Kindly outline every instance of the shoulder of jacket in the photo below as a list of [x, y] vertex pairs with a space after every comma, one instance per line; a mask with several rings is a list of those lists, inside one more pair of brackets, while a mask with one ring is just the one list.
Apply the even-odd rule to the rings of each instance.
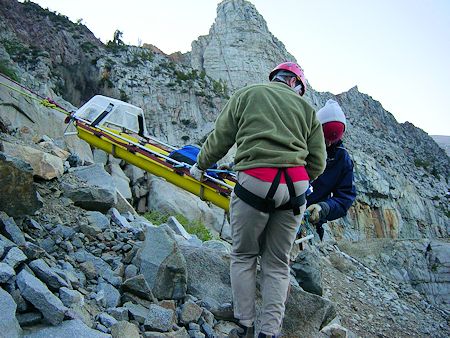
[[312, 106], [304, 97], [297, 95], [300, 101], [302, 102], [303, 106], [309, 110], [310, 110], [315, 113], [316, 112], [314, 108]]
[[251, 84], [236, 90], [232, 97], [236, 98], [248, 95], [252, 95], [250, 94], [253, 93], [263, 90], [268, 87], [268, 84]]
[[342, 158], [346, 165], [352, 168], [353, 168], [354, 164], [349, 152], [348, 151], [343, 145], [341, 145], [337, 147], [337, 153], [339, 153], [339, 155], [337, 156], [342, 157]]
[[271, 83], [258, 83], [256, 84], [251, 84], [244, 87], [238, 90], [239, 91], [245, 91], [257, 89], [264, 88], [269, 88]]

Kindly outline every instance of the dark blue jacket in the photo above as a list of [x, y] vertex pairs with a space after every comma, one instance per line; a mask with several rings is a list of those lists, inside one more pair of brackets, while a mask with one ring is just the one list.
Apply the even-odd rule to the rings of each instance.
[[337, 219], [345, 215], [356, 198], [356, 190], [353, 181], [353, 163], [347, 151], [343, 146], [341, 141], [327, 149], [327, 162], [325, 171], [312, 183], [313, 189], [313, 193], [307, 197], [307, 205], [315, 204], [319, 202], [326, 202], [330, 208], [329, 212], [326, 219], [321, 219], [320, 223]]

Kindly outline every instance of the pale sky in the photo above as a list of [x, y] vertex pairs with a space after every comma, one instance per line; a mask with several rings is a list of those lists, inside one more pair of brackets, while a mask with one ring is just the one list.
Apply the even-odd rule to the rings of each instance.
[[[304, 69], [306, 77], [314, 89], [339, 94], [357, 85], [360, 91], [366, 93], [376, 99], [400, 122], [409, 121], [431, 135], [450, 135], [450, 0], [254, 0], [250, 0], [266, 21], [270, 32], [281, 41]], [[67, 16], [73, 21], [80, 19], [103, 43], [111, 39], [116, 28], [123, 32], [123, 40], [128, 44], [150, 43], [169, 54], [176, 51], [186, 52], [191, 50], [191, 44], [198, 36], [207, 34], [215, 19], [218, 0], [135, 0], [122, 1], [114, 0], [31, 0], [44, 7]]]

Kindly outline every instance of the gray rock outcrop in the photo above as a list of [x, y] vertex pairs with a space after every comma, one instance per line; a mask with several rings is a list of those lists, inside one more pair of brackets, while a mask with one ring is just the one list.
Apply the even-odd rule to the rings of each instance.
[[266, 82], [268, 78], [268, 72], [281, 62], [295, 60], [293, 56], [286, 51], [284, 44], [271, 34], [264, 19], [250, 2], [239, 0], [227, 0], [221, 2], [217, 8], [217, 16], [210, 30], [208, 35], [202, 36], [192, 42], [192, 49], [190, 53], [190, 59], [192, 67], [200, 71], [204, 71], [214, 79], [224, 81], [232, 91], [251, 83]]
[[302, 250], [297, 256], [291, 267], [294, 273], [295, 273], [295, 277], [301, 288], [306, 291], [317, 295], [322, 296], [323, 291], [322, 288], [322, 277], [320, 265], [320, 257], [316, 254], [310, 250]]
[[60, 157], [51, 154], [31, 147], [14, 144], [7, 142], [2, 142], [3, 151], [11, 156], [19, 158], [26, 162], [30, 164], [33, 169], [33, 175], [43, 179], [49, 180], [55, 178], [61, 177], [64, 171], [63, 162]]
[[198, 248], [190, 246], [182, 246], [181, 248], [186, 261], [190, 262], [187, 266], [188, 284], [188, 292], [194, 296], [201, 298], [213, 308], [217, 308], [222, 304], [227, 303], [231, 303], [232, 299], [231, 290], [231, 284], [229, 272], [229, 256], [225, 255], [221, 252], [216, 250]]
[[134, 324], [124, 321], [120, 321], [112, 326], [111, 329], [111, 334], [113, 338], [119, 338], [123, 337], [132, 338], [138, 338], [140, 337], [138, 328]]
[[138, 254], [138, 258], [140, 270], [156, 298], [161, 299], [181, 299], [186, 295], [187, 283], [187, 272], [186, 261], [181, 252], [174, 238], [173, 230], [166, 226], [159, 227], [148, 227], [146, 231], [144, 243]]
[[173, 310], [164, 308], [155, 304], [151, 304], [149, 311], [145, 320], [144, 326], [149, 329], [157, 331], [166, 332], [172, 329], [172, 327], [175, 322], [175, 313]]
[[0, 229], [1, 233], [3, 233], [12, 241], [17, 245], [22, 246], [20, 245], [25, 245], [25, 238], [22, 232], [15, 222], [13, 218], [8, 216], [5, 212], [0, 211]]
[[58, 325], [53, 327], [46, 327], [40, 328], [27, 332], [24, 336], [24, 338], [47, 338], [51, 337], [66, 338], [71, 338], [75, 337], [80, 338], [107, 338], [111, 336], [92, 329], [87, 326], [80, 320], [77, 319], [65, 321]]
[[[63, 187], [65, 195], [74, 201], [75, 204], [83, 207], [89, 210], [94, 210], [106, 211], [117, 203], [116, 187], [110, 175], [104, 170], [103, 166], [96, 164], [85, 167], [77, 168], [72, 172], [77, 179], [64, 181]], [[82, 182], [85, 182], [84, 186]]]
[[21, 292], [22, 296], [35, 306], [43, 315], [45, 319], [53, 325], [60, 324], [64, 319], [67, 309], [57, 297], [51, 293], [45, 284], [25, 270], [22, 270], [17, 276], [17, 284]]
[[29, 267], [31, 268], [38, 278], [42, 280], [48, 286], [54, 290], [58, 290], [63, 287], [69, 287], [68, 282], [54, 271], [43, 259], [38, 259], [29, 263]]
[[42, 207], [42, 202], [39, 198], [33, 180], [33, 170], [28, 163], [20, 159], [8, 155], [0, 151], [0, 210], [4, 211], [11, 216], [17, 216], [25, 214], [33, 215], [36, 211]]
[[11, 296], [7, 292], [0, 288], [0, 335], [4, 337], [12, 338], [16, 338], [21, 337], [22, 330], [16, 318], [16, 304]]
[[333, 303], [319, 296], [301, 290], [301, 288], [291, 285], [290, 295], [286, 304], [286, 308], [285, 319], [283, 323], [283, 333], [288, 336], [294, 336], [300, 333], [306, 337], [312, 337], [323, 327], [327, 325], [336, 315], [336, 310]]
[[450, 280], [450, 243], [438, 240], [402, 241], [373, 240], [362, 243], [356, 243], [344, 242], [339, 245], [345, 252], [359, 259], [372, 268], [376, 270], [381, 271], [392, 280], [400, 285], [410, 285], [426, 297], [433, 303], [437, 303], [450, 304], [448, 289], [448, 285]]

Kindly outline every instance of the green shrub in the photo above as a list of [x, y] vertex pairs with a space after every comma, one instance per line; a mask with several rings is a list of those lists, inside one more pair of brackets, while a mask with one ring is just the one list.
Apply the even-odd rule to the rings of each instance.
[[146, 213], [143, 216], [153, 224], [155, 225], [159, 225], [167, 222], [168, 219], [170, 215], [166, 214], [168, 213], [164, 213], [157, 211], [150, 211]]
[[114, 44], [112, 41], [108, 41], [106, 45], [106, 49], [114, 53], [117, 53], [121, 51], [126, 49], [126, 46]]
[[181, 81], [196, 80], [198, 77], [197, 71], [195, 70], [190, 71], [192, 72], [186, 73], [185, 73], [181, 71], [175, 71], [175, 74], [177, 78], [177, 80]]
[[433, 272], [437, 272], [440, 266], [441, 265], [436, 262], [434, 262], [431, 267], [431, 271]]
[[167, 69], [165, 70], [170, 70], [175, 71], [175, 67], [176, 67], [175, 63], [171, 61], [170, 61], [166, 63], [164, 62], [163, 62], [158, 65], [162, 68]]
[[214, 80], [213, 81], [213, 91], [214, 91], [216, 95], [221, 96], [223, 97], [227, 95], [228, 88], [227, 87], [225, 83], [221, 80], [218, 81]]
[[30, 53], [30, 48], [27, 46], [18, 41], [14, 40], [7, 40], [5, 39], [0, 41], [0, 42], [4, 47], [6, 51], [14, 61], [19, 62], [23, 62], [27, 60]]
[[422, 168], [427, 169], [427, 167], [429, 167], [431, 163], [428, 161], [423, 160], [416, 158], [414, 161], [415, 166], [418, 167], [424, 167]]
[[186, 231], [191, 234], [195, 234], [199, 239], [203, 241], [207, 241], [212, 239], [212, 236], [210, 232], [202, 222], [198, 221], [194, 222], [193, 222], [186, 226]]
[[141, 61], [139, 60], [137, 56], [134, 56], [133, 60], [130, 61], [125, 64], [126, 65], [130, 67], [136, 67], [140, 65], [141, 63]]
[[181, 225], [182, 224], [185, 228], [190, 222], [184, 215], [180, 214], [176, 214], [175, 217]]
[[114, 53], [116, 53], [123, 50], [126, 50], [127, 47], [126, 46], [122, 39], [123, 34], [124, 33], [119, 30], [114, 31], [113, 40], [108, 41], [106, 45], [106, 48], [110, 51]]
[[190, 221], [183, 215], [179, 214], [178, 213], [175, 217], [185, 228], [188, 233], [196, 235], [197, 237], [203, 241], [207, 241], [212, 239], [212, 236], [210, 232], [206, 227], [200, 220]]
[[81, 43], [81, 46], [80, 46], [83, 51], [83, 52], [88, 53], [92, 52], [97, 49], [97, 46], [92, 43], [93, 42], [88, 41]]
[[[178, 221], [184, 227], [187, 232], [196, 236], [203, 241], [207, 241], [213, 238], [210, 232], [203, 223], [199, 220], [192, 221], [188, 220], [185, 216], [181, 214], [177, 214], [175, 217]], [[167, 220], [171, 216], [167, 213], [156, 211], [150, 211], [142, 215], [154, 225], [160, 225], [167, 222]]]
[[5, 60], [0, 60], [0, 73], [1, 73], [5, 75], [11, 79], [17, 82], [19, 81], [19, 79], [14, 70], [12, 70], [9, 66], [8, 62]]
[[175, 74], [178, 80], [185, 81], [189, 79], [189, 74], [187, 74], [181, 71], [175, 71]]
[[191, 120], [189, 119], [181, 119], [180, 121], [183, 125], [188, 126], [191, 124]]
[[142, 51], [137, 55], [144, 61], [153, 61], [154, 57], [154, 53], [150, 50], [146, 51]]
[[129, 97], [124, 90], [120, 89], [120, 100], [122, 101], [127, 102], [129, 101]]
[[434, 166], [433, 169], [431, 171], [431, 176], [432, 174], [435, 178], [440, 179], [440, 176], [438, 171]]

